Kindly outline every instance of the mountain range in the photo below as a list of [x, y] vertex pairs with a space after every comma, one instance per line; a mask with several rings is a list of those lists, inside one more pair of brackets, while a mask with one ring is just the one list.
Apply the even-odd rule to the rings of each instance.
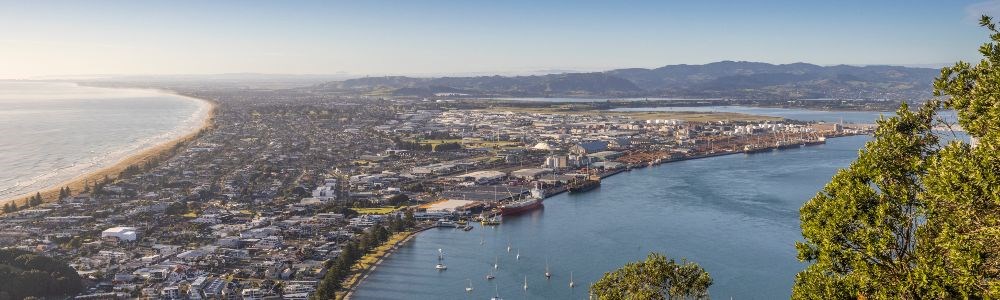
[[938, 69], [880, 65], [868, 66], [852, 66], [848, 65], [822, 66], [807, 63], [775, 64], [739, 61], [722, 61], [700, 65], [669, 65], [654, 69], [634, 68], [585, 73], [567, 73], [527, 76], [436, 77], [432, 78], [397, 76], [359, 78], [324, 83], [309, 87], [313, 90], [388, 94], [395, 96], [408, 96], [427, 97], [444, 94], [477, 97], [653, 97], [686, 98], [769, 99], [887, 99], [900, 100], [931, 97], [931, 83], [940, 73]]

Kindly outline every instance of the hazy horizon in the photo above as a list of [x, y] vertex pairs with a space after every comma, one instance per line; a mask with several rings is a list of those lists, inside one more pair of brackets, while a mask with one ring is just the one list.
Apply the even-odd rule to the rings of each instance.
[[597, 2], [509, 2], [499, 3], [454, 1], [406, 2], [330, 2], [308, 1], [282, 2], [130, 2], [126, 1], [80, 2], [73, 1], [7, 2], [0, 11], [0, 26], [17, 29], [0, 34], [0, 79], [28, 79], [77, 76], [264, 74], [358, 77], [362, 76], [527, 75], [559, 71], [589, 72], [625, 68], [652, 68], [673, 64], [701, 64], [727, 60], [783, 64], [801, 62], [823, 65], [891, 65], [939, 67], [960, 60], [973, 60], [976, 54], [965, 51], [985, 41], [984, 32], [977, 24], [977, 15], [1000, 13], [1000, 1], [921, 1], [806, 3], [799, 1], [771, 1], [760, 3], [633, 2], [626, 6]]

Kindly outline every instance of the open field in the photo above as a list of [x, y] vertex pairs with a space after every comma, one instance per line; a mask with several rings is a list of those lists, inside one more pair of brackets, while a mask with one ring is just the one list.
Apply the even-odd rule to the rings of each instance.
[[396, 210], [397, 208], [389, 206], [383, 206], [385, 207], [369, 208], [351, 208], [360, 214], [379, 215], [387, 214], [392, 212]]
[[488, 109], [485, 111], [501, 112], [552, 114], [585, 115], [607, 115], [626, 116], [634, 118], [638, 120], [673, 119], [691, 122], [737, 121], [772, 121], [783, 120], [779, 117], [765, 116], [725, 112], [703, 112], [681, 111], [634, 112], [628, 112], [597, 110], [586, 107], [571, 105], [543, 108], [515, 107], [497, 107]]
[[417, 142], [421, 144], [437, 145], [447, 143], [460, 143], [463, 141], [460, 139], [428, 139], [424, 140], [414, 141], [412, 142]]

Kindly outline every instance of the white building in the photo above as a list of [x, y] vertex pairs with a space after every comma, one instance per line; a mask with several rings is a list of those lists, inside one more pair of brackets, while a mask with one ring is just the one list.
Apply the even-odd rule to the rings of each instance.
[[117, 241], [122, 242], [129, 242], [136, 241], [138, 237], [137, 229], [134, 227], [113, 227], [103, 231], [101, 235], [102, 239], [108, 239]]
[[321, 201], [327, 201], [336, 200], [336, 189], [337, 183], [336, 179], [328, 179], [324, 181], [323, 186], [317, 187], [312, 193], [312, 197], [320, 200]]

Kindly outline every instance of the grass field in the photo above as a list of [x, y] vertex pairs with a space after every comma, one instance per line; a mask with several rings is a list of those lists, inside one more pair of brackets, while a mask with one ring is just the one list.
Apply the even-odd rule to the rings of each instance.
[[381, 215], [390, 213], [396, 210], [396, 208], [391, 206], [383, 206], [385, 207], [369, 208], [351, 208], [356, 211], [360, 214], [377, 215]]
[[408, 142], [417, 143], [424, 145], [438, 145], [446, 143], [461, 143], [464, 141], [461, 139], [420, 139], [422, 140], [409, 139]]

